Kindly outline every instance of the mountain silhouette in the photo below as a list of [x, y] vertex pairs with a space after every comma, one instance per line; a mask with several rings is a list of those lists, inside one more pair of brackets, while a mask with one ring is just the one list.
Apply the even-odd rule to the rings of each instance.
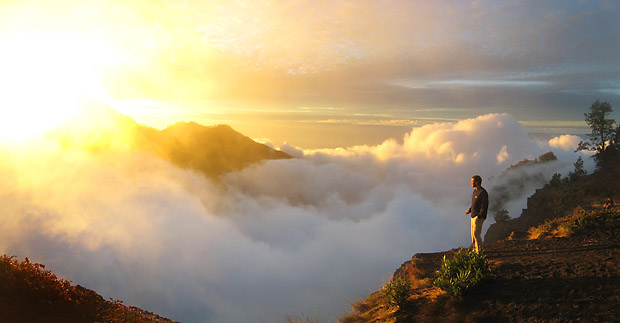
[[255, 163], [271, 159], [285, 159], [291, 157], [285, 153], [256, 142], [233, 129], [228, 125], [206, 126], [193, 122], [178, 122], [160, 131], [138, 123], [133, 119], [100, 103], [96, 103], [88, 106], [81, 114], [57, 128], [47, 133], [48, 138], [58, 141], [63, 148], [86, 151], [91, 153], [102, 154], [125, 150], [149, 152], [182, 168], [196, 170], [212, 178], [216, 178], [224, 173], [236, 171]]

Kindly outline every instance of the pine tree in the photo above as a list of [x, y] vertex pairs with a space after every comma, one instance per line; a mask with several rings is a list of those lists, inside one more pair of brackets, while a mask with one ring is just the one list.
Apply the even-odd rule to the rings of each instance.
[[597, 99], [590, 107], [590, 113], [584, 113], [586, 123], [591, 127], [591, 134], [589, 134], [590, 140], [580, 142], [577, 150], [589, 150], [596, 151], [599, 156], [605, 152], [607, 141], [616, 139], [615, 138], [616, 129], [614, 128], [615, 120], [607, 117], [613, 110], [611, 104], [607, 102], [601, 102]]
[[580, 155], [574, 165], [574, 173], [576, 177], [580, 177], [586, 175], [587, 173], [585, 169], [584, 168], [584, 162]]

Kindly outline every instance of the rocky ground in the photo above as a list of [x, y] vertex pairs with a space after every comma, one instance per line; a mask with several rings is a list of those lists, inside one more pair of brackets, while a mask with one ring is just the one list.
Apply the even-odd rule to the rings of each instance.
[[547, 239], [502, 241], [486, 246], [486, 252], [494, 268], [494, 277], [489, 283], [476, 292], [476, 310], [473, 314], [486, 318], [497, 318], [505, 322], [578, 322], [616, 322], [620, 320], [620, 227], [617, 221], [607, 221], [598, 218], [602, 222], [590, 224], [587, 229], [569, 238], [548, 238]]
[[461, 299], [449, 296], [432, 285], [435, 275], [435, 270], [439, 269], [444, 255], [451, 256], [456, 250], [441, 253], [417, 254], [395, 272], [395, 276], [406, 276], [414, 282], [414, 290], [406, 306], [395, 308], [386, 305], [381, 292], [376, 292], [363, 301], [354, 304], [352, 313], [341, 318], [341, 323], [364, 322], [580, 322], [620, 322], [620, 211], [613, 212], [591, 212], [571, 236], [560, 238], [545, 234], [537, 239], [504, 240], [485, 245], [485, 253], [490, 261], [493, 273], [490, 279]]

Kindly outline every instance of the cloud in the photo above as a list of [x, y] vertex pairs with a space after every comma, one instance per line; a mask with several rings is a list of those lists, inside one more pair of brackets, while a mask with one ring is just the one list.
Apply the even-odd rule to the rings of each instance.
[[2, 8], [0, 30], [24, 28], [22, 20], [38, 21], [35, 29], [75, 29], [111, 40], [118, 63], [106, 70], [105, 87], [115, 98], [183, 101], [208, 100], [261, 103], [262, 107], [327, 104], [339, 107], [388, 105], [402, 112], [412, 109], [456, 107], [463, 111], [450, 117], [462, 119], [493, 111], [508, 111], [519, 119], [529, 120], [535, 108], [537, 117], [552, 120], [580, 120], [585, 107], [603, 94], [617, 98], [619, 43], [608, 40], [618, 39], [620, 29], [616, 23], [619, 6], [611, 6], [609, 1], [589, 1], [567, 2], [560, 5], [541, 2], [525, 5], [520, 1], [481, 1], [458, 3], [452, 1], [416, 2], [399, 0], [383, 3], [372, 1], [278, 1], [268, 4], [251, 1], [162, 1], [140, 1], [92, 1], [86, 6], [68, 0], [44, 6], [38, 1], [9, 1]]
[[562, 136], [557, 136], [549, 140], [549, 143], [548, 141], [550, 147], [559, 148], [568, 151], [573, 150], [577, 148], [579, 143], [583, 140], [581, 137], [574, 135], [560, 135]]
[[[401, 143], [389, 140], [380, 145], [306, 151], [289, 146], [285, 148], [299, 158], [264, 162], [228, 174], [217, 184], [196, 173], [176, 167], [147, 153], [118, 149], [108, 154], [99, 155], [65, 150], [52, 141], [22, 149], [6, 147], [0, 150], [0, 198], [4, 224], [0, 228], [0, 251], [33, 259], [73, 282], [177, 320], [208, 322], [272, 322], [313, 310], [333, 320], [356, 299], [376, 290], [402, 262], [415, 253], [443, 250], [469, 244], [469, 220], [464, 213], [470, 201], [469, 177], [480, 173], [492, 197], [501, 174], [507, 167], [525, 158], [533, 158], [550, 149], [562, 151], [561, 160], [542, 169], [528, 169], [532, 176], [539, 174], [543, 181], [555, 171], [563, 171], [580, 155], [530, 140], [522, 126], [508, 114], [492, 114], [453, 123], [435, 123], [412, 129]], [[537, 185], [530, 185], [514, 196], [519, 202], [534, 191]]]

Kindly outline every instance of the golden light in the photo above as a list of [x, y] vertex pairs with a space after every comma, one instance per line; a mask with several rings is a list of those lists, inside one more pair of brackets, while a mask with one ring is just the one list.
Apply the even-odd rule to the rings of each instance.
[[30, 31], [0, 34], [0, 45], [3, 49], [0, 53], [0, 88], [2, 95], [0, 99], [0, 138], [16, 141], [25, 140], [43, 132], [66, 120], [79, 112], [85, 100], [90, 96], [101, 94], [100, 76], [103, 68], [113, 60], [112, 51], [103, 39], [70, 31]]

